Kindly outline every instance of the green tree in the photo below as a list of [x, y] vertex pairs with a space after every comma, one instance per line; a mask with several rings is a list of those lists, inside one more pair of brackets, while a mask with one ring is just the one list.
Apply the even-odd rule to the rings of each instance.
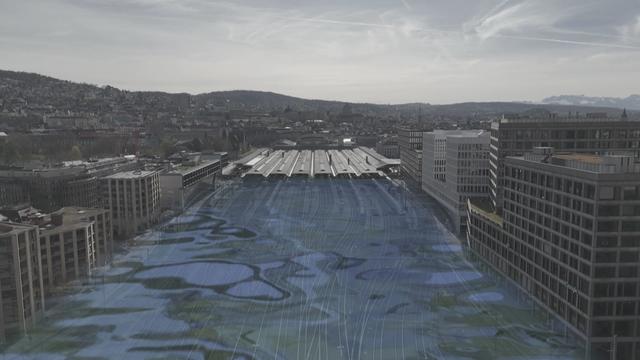
[[160, 145], [161, 155], [165, 158], [169, 157], [171, 155], [176, 152], [175, 146], [175, 142], [171, 139], [167, 137], [164, 137], [161, 142]]
[[20, 154], [15, 144], [11, 141], [7, 141], [0, 144], [0, 157], [3, 163], [7, 165], [11, 165], [20, 159]]
[[200, 152], [203, 150], [203, 146], [202, 141], [198, 138], [194, 138], [192, 141], [191, 146], [191, 150], [196, 152]]
[[70, 159], [73, 160], [81, 160], [82, 158], [82, 153], [78, 145], [74, 145], [71, 149], [70, 154]]

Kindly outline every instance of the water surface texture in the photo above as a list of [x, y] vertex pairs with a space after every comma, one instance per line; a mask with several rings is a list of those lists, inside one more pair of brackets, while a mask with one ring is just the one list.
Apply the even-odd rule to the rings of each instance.
[[515, 291], [466, 261], [459, 243], [435, 217], [439, 210], [433, 202], [404, 195], [401, 188], [385, 180], [293, 180], [228, 185], [169, 223], [139, 237], [128, 252], [119, 256], [112, 267], [94, 275], [90, 283], [74, 290], [47, 313], [47, 319], [22, 340], [5, 351], [5, 358], [46, 359], [352, 359], [575, 359], [581, 351], [568, 344], [563, 335], [550, 330], [543, 317], [534, 314], [529, 303], [519, 302]]

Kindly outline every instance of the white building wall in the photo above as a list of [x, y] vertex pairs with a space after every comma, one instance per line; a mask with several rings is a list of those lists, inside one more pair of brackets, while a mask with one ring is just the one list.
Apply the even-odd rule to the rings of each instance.
[[481, 130], [456, 130], [450, 131], [438, 130], [424, 135], [423, 149], [424, 153], [423, 164], [422, 188], [445, 208], [449, 214], [452, 221], [452, 228], [458, 232], [466, 222], [466, 200], [471, 197], [483, 197], [488, 195], [489, 148], [490, 138], [489, 133]]

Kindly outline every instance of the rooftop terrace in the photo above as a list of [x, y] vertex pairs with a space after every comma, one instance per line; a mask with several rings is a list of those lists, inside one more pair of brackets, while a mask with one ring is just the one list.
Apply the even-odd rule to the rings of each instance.
[[640, 163], [637, 158], [631, 155], [606, 155], [575, 153], [553, 153], [553, 148], [536, 148], [533, 152], [528, 153], [521, 157], [514, 157], [514, 158], [528, 161], [541, 163], [568, 168], [576, 170], [597, 173], [640, 173]]

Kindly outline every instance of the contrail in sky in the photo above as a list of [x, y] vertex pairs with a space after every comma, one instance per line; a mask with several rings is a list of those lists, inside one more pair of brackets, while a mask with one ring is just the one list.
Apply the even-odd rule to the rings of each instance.
[[520, 40], [535, 41], [547, 42], [568, 44], [592, 46], [601, 47], [616, 48], [636, 50], [640, 50], [640, 46], [620, 44], [604, 43], [596, 42], [580, 41], [560, 39], [552, 38], [532, 37], [526, 36], [504, 35], [495, 34], [489, 37], [504, 38]]
[[301, 21], [308, 22], [325, 23], [330, 24], [344, 25], [359, 26], [371, 27], [390, 28], [394, 28], [394, 25], [389, 25], [377, 23], [362, 22], [350, 21], [338, 20], [319, 18], [313, 18], [291, 17], [282, 17], [285, 19]]

